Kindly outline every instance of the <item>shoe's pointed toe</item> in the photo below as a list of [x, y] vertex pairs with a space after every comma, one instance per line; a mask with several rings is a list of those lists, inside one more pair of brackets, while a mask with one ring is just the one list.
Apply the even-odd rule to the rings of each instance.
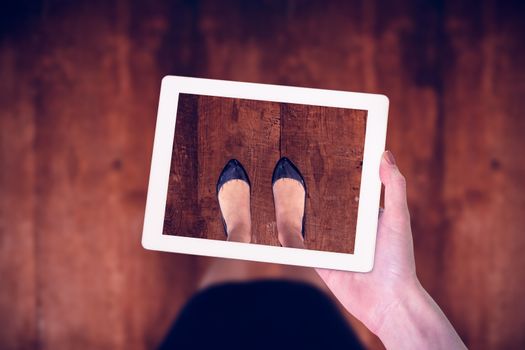
[[272, 185], [278, 180], [282, 178], [289, 178], [294, 179], [298, 181], [302, 184], [305, 189], [306, 187], [305, 182], [302, 175], [298, 169], [292, 161], [286, 157], [282, 157], [277, 163], [274, 170], [272, 177]]
[[[246, 171], [240, 162], [236, 159], [230, 159], [226, 164], [220, 174], [216, 186], [217, 200], [219, 200], [219, 192], [222, 186], [227, 182], [231, 180], [242, 180], [246, 182], [251, 189], [250, 181]], [[226, 223], [223, 217], [221, 211], [221, 217], [224, 229], [225, 235], [228, 236]]]
[[306, 208], [306, 184], [304, 179], [301, 173], [297, 167], [290, 159], [286, 157], [282, 157], [277, 163], [274, 169], [272, 177], [272, 187], [277, 180], [284, 178], [289, 178], [297, 180], [302, 186], [304, 190], [305, 194], [301, 233], [302, 233], [303, 239], [305, 238], [305, 230]]
[[221, 172], [216, 188], [218, 194], [221, 187], [227, 182], [231, 180], [236, 180], [234, 179], [242, 180], [246, 182], [250, 185], [249, 178], [244, 168], [240, 162], [235, 159], [230, 159], [227, 163]]

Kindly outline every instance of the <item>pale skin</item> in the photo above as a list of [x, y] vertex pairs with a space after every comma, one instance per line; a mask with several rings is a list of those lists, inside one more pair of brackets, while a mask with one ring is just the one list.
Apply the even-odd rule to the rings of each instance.
[[[373, 270], [368, 273], [356, 273], [324, 269], [316, 269], [318, 274], [330, 290], [346, 309], [382, 340], [387, 349], [467, 349], [442, 311], [421, 285], [416, 275], [410, 219], [407, 202], [405, 179], [399, 170], [391, 153], [387, 151], [382, 156], [380, 168], [380, 177], [385, 189], [385, 209], [380, 211], [379, 218], [375, 261]], [[278, 237], [282, 246], [297, 248], [305, 248], [301, 231], [305, 193], [301, 183], [292, 179], [280, 179], [274, 184], [273, 189]], [[248, 184], [239, 180], [232, 180], [223, 185], [219, 193], [219, 203], [228, 228], [228, 239], [244, 242], [251, 242], [250, 196]], [[242, 272], [248, 265], [253, 263], [221, 259], [212, 267], [204, 286], [228, 279], [242, 279], [245, 275], [226, 276], [225, 272], [239, 267]], [[320, 285], [317, 276], [313, 276], [312, 269], [289, 267], [314, 284]]]

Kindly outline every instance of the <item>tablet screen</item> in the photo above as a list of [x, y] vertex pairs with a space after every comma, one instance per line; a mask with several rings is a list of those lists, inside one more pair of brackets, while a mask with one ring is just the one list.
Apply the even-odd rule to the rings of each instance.
[[353, 254], [354, 249], [367, 117], [365, 110], [203, 95], [179, 93], [176, 115], [176, 121], [164, 218], [163, 234], [215, 240], [226, 240], [216, 193], [216, 184], [221, 171], [229, 159], [237, 159], [247, 171], [251, 184], [251, 201], [252, 243], [279, 247], [272, 190], [272, 175], [276, 162], [283, 156], [288, 157], [299, 169], [306, 183], [305, 240], [306, 249]]

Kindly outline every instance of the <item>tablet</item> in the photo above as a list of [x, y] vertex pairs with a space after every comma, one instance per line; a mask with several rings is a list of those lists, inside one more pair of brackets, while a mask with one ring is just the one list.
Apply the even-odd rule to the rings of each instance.
[[[177, 76], [167, 76], [162, 79], [142, 238], [143, 247], [150, 250], [362, 272], [369, 272], [373, 267], [381, 186], [379, 175], [380, 161], [385, 145], [389, 99], [385, 95]], [[303, 176], [306, 188], [304, 222], [304, 249], [281, 246], [276, 219], [272, 186], [272, 175], [277, 162], [283, 157], [289, 159]], [[231, 159], [238, 160], [250, 179], [250, 213], [251, 227], [249, 243], [228, 240], [215, 187], [222, 170]]]

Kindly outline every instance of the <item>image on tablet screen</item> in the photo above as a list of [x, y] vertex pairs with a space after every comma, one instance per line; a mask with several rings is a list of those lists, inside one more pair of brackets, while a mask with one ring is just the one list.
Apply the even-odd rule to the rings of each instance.
[[367, 111], [354, 109], [199, 95], [180, 93], [178, 104], [163, 229], [163, 234], [217, 240], [226, 240], [216, 189], [218, 178], [229, 159], [237, 159], [247, 172], [251, 185], [251, 243], [275, 246], [280, 246], [272, 190], [272, 175], [275, 165], [281, 157], [287, 157], [295, 164], [306, 182], [306, 205], [304, 231], [304, 244], [307, 249], [353, 254], [354, 247], [361, 178]]

